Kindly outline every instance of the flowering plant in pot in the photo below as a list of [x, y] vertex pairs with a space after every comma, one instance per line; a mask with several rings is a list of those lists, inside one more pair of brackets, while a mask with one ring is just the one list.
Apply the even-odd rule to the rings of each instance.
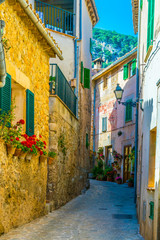
[[121, 161], [123, 157], [121, 154], [117, 153], [118, 152], [114, 150], [112, 154], [115, 161]]
[[[22, 136], [26, 139], [23, 141], [21, 141], [22, 149], [22, 151], [27, 152], [26, 160], [27, 158], [27, 160], [31, 160], [31, 159], [33, 155], [37, 155], [39, 154], [41, 156], [47, 155], [47, 152], [45, 151], [46, 147], [46, 142], [44, 141], [39, 140], [36, 136], [37, 135], [29, 136], [27, 134], [23, 134]], [[40, 134], [40, 138], [42, 137]]]
[[8, 154], [13, 155], [14, 153], [14, 156], [19, 156], [21, 151], [20, 146], [20, 140], [22, 128], [22, 125], [26, 122], [22, 119], [19, 121], [14, 125], [10, 124], [8, 128], [7, 125], [4, 129], [3, 133], [3, 137], [2, 137], [4, 140], [6, 144], [7, 148], [7, 150]]
[[112, 183], [114, 175], [115, 171], [114, 171], [112, 166], [107, 166], [104, 172], [104, 175], [108, 176], [107, 177], [107, 181], [111, 181]]
[[129, 187], [133, 187], [134, 185], [134, 179], [132, 178], [131, 177], [128, 181], [128, 185]]
[[54, 159], [57, 154], [53, 151], [49, 151], [48, 156], [48, 163], [49, 165], [53, 163]]
[[122, 183], [122, 179], [119, 175], [119, 177], [115, 177], [117, 178], [115, 179], [118, 184], [121, 184]]

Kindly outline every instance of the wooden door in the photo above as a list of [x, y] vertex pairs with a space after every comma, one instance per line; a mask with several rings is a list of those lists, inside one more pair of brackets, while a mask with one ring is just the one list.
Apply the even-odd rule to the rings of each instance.
[[124, 179], [123, 177], [124, 180], [122, 181], [126, 182], [131, 176], [130, 177], [131, 165], [131, 161], [129, 161], [129, 154], [131, 153], [131, 149], [132, 149], [131, 145], [127, 146], [125, 146], [124, 149], [124, 160], [123, 171], [124, 171], [123, 175]]

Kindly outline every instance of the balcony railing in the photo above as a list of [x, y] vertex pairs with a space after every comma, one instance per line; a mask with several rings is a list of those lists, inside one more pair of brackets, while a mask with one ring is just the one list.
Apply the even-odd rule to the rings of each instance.
[[73, 113], [76, 117], [76, 104], [77, 98], [74, 93], [69, 83], [60, 69], [57, 65], [58, 64], [50, 64], [50, 73], [51, 71], [49, 86], [50, 84], [50, 94], [53, 95], [57, 95], [67, 106]]
[[42, 21], [45, 25], [46, 28], [64, 33], [66, 34], [73, 35], [73, 30], [74, 14], [73, 13], [62, 9], [46, 3], [36, 0], [35, 1], [36, 11], [39, 15], [39, 16], [42, 20]]

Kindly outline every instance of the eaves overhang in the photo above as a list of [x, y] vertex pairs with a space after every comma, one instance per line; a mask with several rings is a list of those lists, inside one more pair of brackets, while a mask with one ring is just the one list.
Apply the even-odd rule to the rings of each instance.
[[92, 81], [94, 81], [98, 79], [109, 72], [110, 71], [117, 67], [120, 63], [121, 64], [126, 61], [126, 59], [130, 57], [136, 53], [137, 51], [137, 47], [135, 48], [126, 54], [122, 57], [118, 59], [106, 68], [96, 74], [92, 77]]
[[85, 0], [86, 2], [86, 4], [88, 8], [88, 12], [89, 12], [93, 27], [98, 23], [99, 19], [98, 12], [96, 7], [95, 0]]
[[138, 12], [139, 4], [139, 0], [131, 0], [132, 2], [132, 15], [133, 21], [134, 31], [135, 35], [138, 31]]
[[42, 22], [42, 20], [38, 17], [40, 16], [36, 13], [35, 9], [32, 9], [32, 5], [30, 4], [29, 4], [28, 0], [17, 0], [21, 6], [24, 11], [28, 16], [39, 31], [40, 33], [43, 37], [48, 45], [49, 45], [50, 49], [50, 57], [55, 57], [56, 54], [58, 56], [60, 60], [63, 60], [62, 51], [58, 45], [55, 40], [50, 34], [45, 27], [45, 26]]

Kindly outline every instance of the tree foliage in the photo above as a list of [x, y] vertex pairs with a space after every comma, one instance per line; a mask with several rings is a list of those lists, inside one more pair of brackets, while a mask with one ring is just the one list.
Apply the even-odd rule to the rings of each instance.
[[105, 30], [97, 28], [94, 28], [93, 30], [93, 34], [92, 53], [92, 57], [94, 61], [97, 58], [102, 57], [105, 61], [103, 65], [103, 67], [105, 67], [109, 65], [120, 57], [121, 57], [134, 48], [137, 44], [137, 39], [136, 37], [120, 34], [114, 31]]

